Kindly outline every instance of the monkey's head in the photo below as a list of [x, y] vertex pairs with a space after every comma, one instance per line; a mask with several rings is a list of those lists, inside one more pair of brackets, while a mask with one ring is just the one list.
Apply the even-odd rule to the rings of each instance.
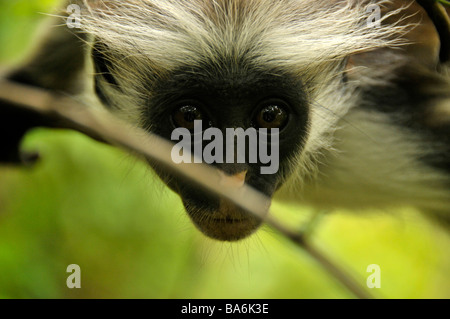
[[[185, 132], [184, 144], [188, 149], [174, 150], [173, 155], [191, 151], [203, 162], [209, 163], [221, 171], [223, 187], [241, 187], [244, 183], [271, 197], [289, 175], [292, 169], [291, 162], [302, 149], [308, 129], [308, 104], [300, 81], [288, 73], [277, 70], [251, 70], [247, 62], [227, 61], [225, 57], [220, 65], [209, 63], [200, 67], [175, 70], [156, 84], [144, 116], [146, 126], [150, 131], [170, 140], [177, 131]], [[194, 223], [204, 234], [216, 239], [229, 241], [244, 238], [258, 228], [261, 221], [228, 202], [213, 195], [189, 182], [167, 173], [156, 165], [152, 165], [155, 170], [171, 189], [180, 195], [187, 212]], [[189, 154], [184, 159], [192, 165], [196, 165]]]
[[[188, 1], [143, 0], [139, 1], [122, 1], [120, 7], [106, 1], [99, 4], [94, 1], [90, 9], [82, 12], [83, 28], [92, 35], [92, 54], [95, 71], [95, 92], [104, 105], [122, 117], [171, 141], [176, 128], [191, 134], [188, 138], [194, 152], [196, 143], [213, 158], [212, 164], [223, 172], [224, 187], [240, 187], [244, 182], [270, 197], [295, 173], [296, 177], [303, 172], [313, 170], [311, 159], [330, 143], [332, 129], [340, 116], [346, 112], [345, 101], [349, 94], [341, 89], [344, 62], [348, 54], [378, 46], [388, 32], [382, 28], [375, 30], [365, 25], [365, 8], [360, 1], [336, 3], [328, 1], [228, 0], [202, 0]], [[161, 170], [156, 164], [150, 163], [164, 182], [180, 196], [192, 221], [206, 235], [219, 240], [232, 241], [246, 237], [258, 228], [260, 221], [233, 205], [188, 182]], [[230, 156], [226, 150], [238, 143], [237, 138], [227, 139], [227, 129], [256, 129], [256, 140], [248, 136], [244, 155], [237, 152]], [[262, 173], [268, 164], [261, 155], [261, 149], [267, 156], [274, 150], [279, 158], [272, 157], [276, 169], [269, 173]], [[211, 127], [222, 133], [222, 140], [215, 134], [206, 138], [206, 131]], [[202, 129], [196, 131], [195, 121], [201, 121]], [[260, 138], [265, 134], [266, 142], [262, 143]], [[276, 139], [277, 148], [270, 148]], [[212, 152], [210, 142], [214, 142], [215, 148]], [[267, 133], [259, 129], [270, 129]], [[252, 149], [256, 156], [251, 158]]]

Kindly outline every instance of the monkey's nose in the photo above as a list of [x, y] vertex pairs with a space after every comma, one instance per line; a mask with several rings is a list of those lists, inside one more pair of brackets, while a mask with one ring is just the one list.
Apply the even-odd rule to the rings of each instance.
[[228, 175], [221, 171], [219, 171], [220, 177], [221, 178], [220, 183], [222, 186], [227, 187], [239, 188], [243, 186], [245, 182], [246, 176], [248, 170], [246, 170], [239, 173], [232, 175]]

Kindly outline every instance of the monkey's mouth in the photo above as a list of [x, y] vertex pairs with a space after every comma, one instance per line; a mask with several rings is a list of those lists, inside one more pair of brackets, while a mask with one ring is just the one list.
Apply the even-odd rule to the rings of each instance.
[[185, 202], [185, 208], [192, 221], [201, 232], [210, 238], [222, 241], [235, 241], [243, 239], [251, 235], [259, 228], [262, 223], [262, 219], [254, 216], [248, 213], [244, 210], [225, 200], [221, 200], [218, 208], [213, 210], [209, 209], [194, 207], [196, 206]]
[[238, 223], [245, 222], [245, 219], [238, 219], [226, 217], [224, 218], [214, 218], [212, 221], [216, 223], [222, 223], [233, 224]]

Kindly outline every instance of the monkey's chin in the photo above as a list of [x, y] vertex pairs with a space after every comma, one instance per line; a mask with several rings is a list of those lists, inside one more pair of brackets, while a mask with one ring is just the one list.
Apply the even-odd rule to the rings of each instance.
[[237, 241], [246, 238], [255, 232], [262, 225], [262, 219], [252, 216], [244, 210], [232, 204], [225, 200], [221, 200], [218, 209], [214, 210], [210, 210], [199, 208], [185, 203], [185, 207], [189, 216], [198, 229], [207, 236], [213, 239], [223, 241]]

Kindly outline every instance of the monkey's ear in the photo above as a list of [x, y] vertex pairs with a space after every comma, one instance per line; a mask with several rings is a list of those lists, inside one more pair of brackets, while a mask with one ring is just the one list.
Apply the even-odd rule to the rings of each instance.
[[[391, 48], [382, 48], [368, 52], [360, 53], [349, 57], [346, 67], [346, 79], [353, 80], [359, 81], [363, 78], [389, 78], [396, 69], [400, 66], [413, 64], [422, 69], [435, 70], [440, 63], [444, 61], [442, 58], [449, 54], [447, 46], [450, 44], [450, 35], [442, 37], [442, 32], [438, 32], [435, 21], [430, 18], [431, 13], [416, 1], [395, 0], [384, 4], [387, 6], [382, 9], [382, 14], [390, 10], [402, 9], [400, 14], [394, 15], [382, 21], [383, 24], [398, 24], [407, 26], [406, 32], [403, 36], [406, 44], [399, 47]], [[446, 14], [450, 13], [450, 8], [443, 12], [443, 19], [447, 19]], [[450, 33], [450, 24], [446, 26]], [[436, 5], [433, 1], [429, 1], [433, 4]]]
[[[404, 17], [399, 17], [401, 20], [401, 24], [411, 25], [411, 29], [404, 36], [406, 40], [409, 44], [404, 47], [404, 54], [408, 57], [413, 59], [418, 62], [428, 66], [435, 67], [439, 62], [441, 43], [439, 36], [439, 34], [436, 29], [435, 22], [431, 19], [430, 15], [420, 3], [420, 1], [409, 2], [404, 0], [397, 0], [392, 3], [393, 9], [394, 9], [407, 5], [409, 6], [400, 14]], [[386, 23], [393, 23], [396, 21], [390, 21], [387, 18]], [[388, 8], [389, 11], [392, 8]], [[392, 17], [393, 20], [396, 17]]]
[[416, 1], [394, 0], [394, 1], [386, 3], [382, 10], [381, 14], [402, 8], [401, 13], [389, 17], [381, 22], [384, 24], [398, 25], [407, 26], [406, 33], [402, 36], [406, 44], [395, 48], [383, 48], [376, 50], [355, 55], [349, 58], [348, 69], [352, 70], [354, 66], [361, 66], [378, 69], [384, 65], [389, 69], [389, 66], [396, 62], [391, 59], [399, 58], [399, 51], [404, 58], [414, 61], [414, 62], [434, 69], [439, 62], [439, 58], [441, 45], [439, 35], [433, 22], [423, 7]]

